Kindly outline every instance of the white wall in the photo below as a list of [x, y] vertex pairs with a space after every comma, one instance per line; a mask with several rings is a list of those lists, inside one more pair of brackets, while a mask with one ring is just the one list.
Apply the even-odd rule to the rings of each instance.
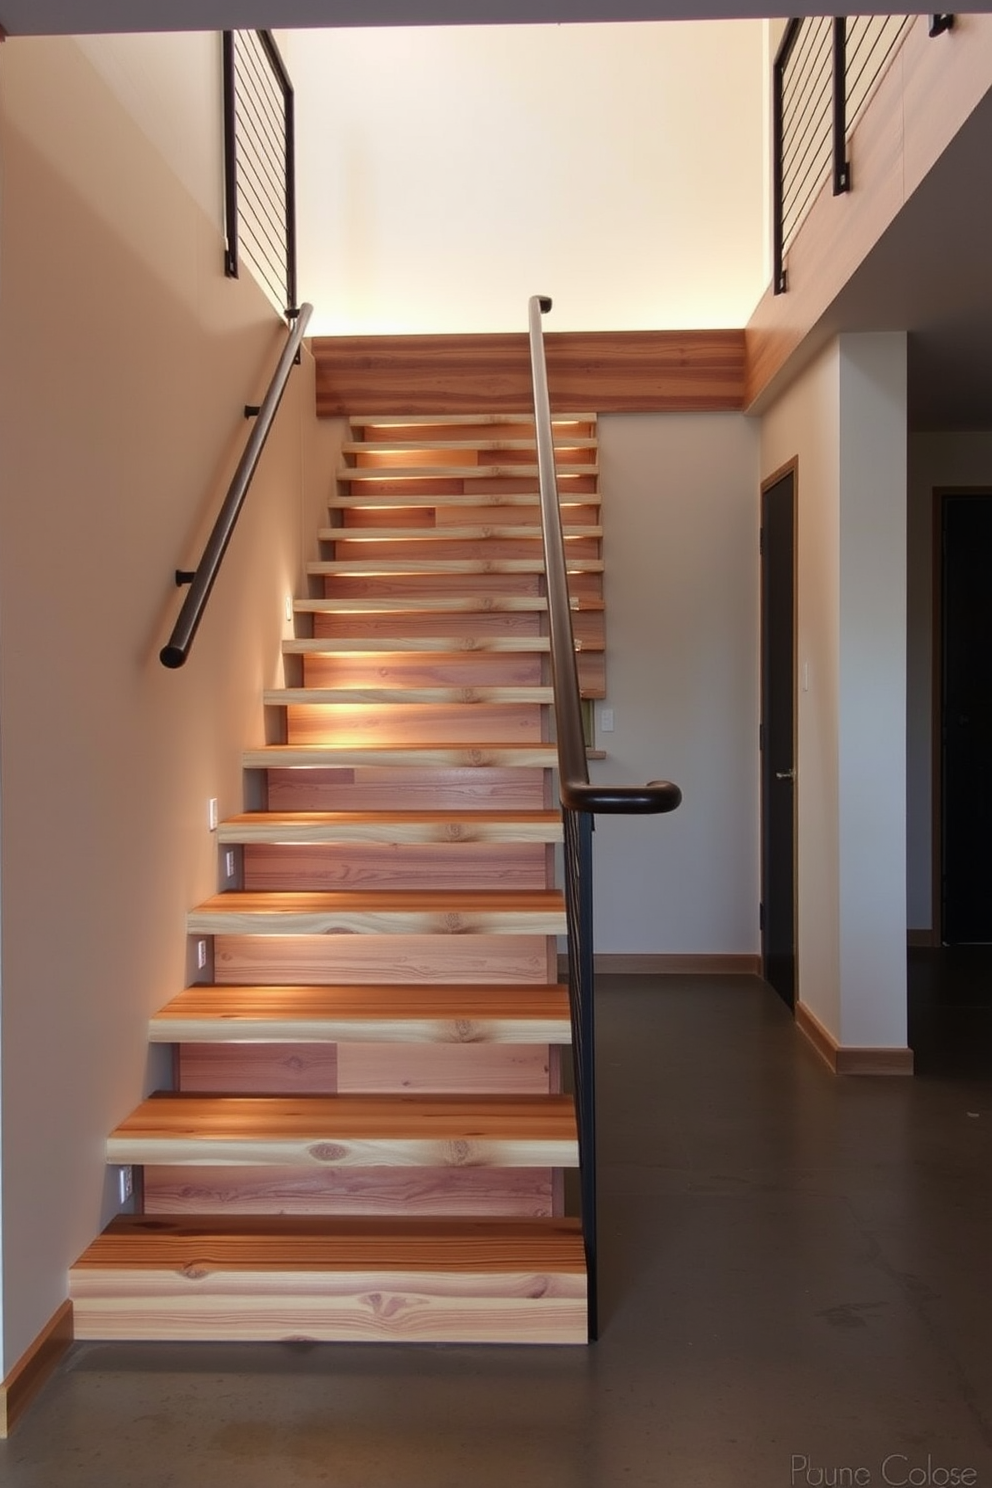
[[683, 789], [684, 803], [671, 817], [599, 817], [595, 831], [596, 949], [601, 952], [754, 953], [758, 948], [757, 743], [758, 721], [758, 425], [738, 414], [604, 416], [600, 421], [607, 626], [607, 704], [615, 711], [615, 732], [596, 736], [609, 758], [591, 767], [593, 780], [629, 784], [670, 777]]
[[216, 843], [207, 830], [206, 798], [216, 796], [225, 815], [242, 805], [241, 749], [264, 738], [260, 690], [279, 678], [284, 596], [299, 586], [329, 478], [312, 460], [313, 363], [296, 371], [186, 669], [168, 673], [157, 659], [180, 604], [171, 571], [194, 563], [246, 437], [243, 402], [259, 400], [285, 332], [252, 280], [225, 280], [218, 218], [203, 209], [74, 41], [9, 40], [0, 51], [0, 141], [4, 162], [0, 295], [0, 717], [2, 836], [2, 1179], [4, 1370], [10, 1368], [66, 1296], [66, 1268], [97, 1233], [114, 1207], [104, 1163], [105, 1137], [157, 1078], [147, 1048], [147, 1016], [186, 982], [186, 910], [217, 887]]
[[908, 577], [908, 735], [907, 745], [908, 925], [917, 929], [932, 929], [932, 768], [933, 491], [940, 487], [992, 486], [992, 433], [986, 432], [916, 433], [909, 438]]
[[743, 326], [764, 288], [764, 93], [766, 81], [763, 22], [727, 22], [334, 30], [293, 33], [286, 52], [297, 95], [301, 291], [318, 305], [317, 330], [328, 334], [524, 330], [528, 296], [540, 291], [555, 298], [554, 330]]
[[905, 498], [906, 487], [905, 336], [892, 334], [844, 336], [827, 347], [762, 420], [761, 470], [763, 479], [798, 455], [797, 614], [799, 680], [809, 683], [797, 689], [798, 996], [841, 1044], [902, 1047], [905, 1043]]

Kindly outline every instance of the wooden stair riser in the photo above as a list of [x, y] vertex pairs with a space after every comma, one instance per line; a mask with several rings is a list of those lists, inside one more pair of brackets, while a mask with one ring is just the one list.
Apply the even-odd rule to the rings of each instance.
[[547, 1046], [495, 1044], [367, 1044], [356, 1043], [248, 1044], [183, 1044], [178, 1047], [177, 1088], [186, 1093], [253, 1095], [317, 1095], [390, 1093], [539, 1095], [558, 1092], [559, 1060], [553, 1059]]
[[334, 844], [307, 846], [248, 845], [243, 851], [242, 884], [249, 892], [385, 889], [539, 889], [549, 887], [554, 877], [548, 849], [540, 844], [463, 843], [447, 845], [390, 845]]
[[267, 746], [243, 753], [243, 765], [246, 770], [382, 768], [390, 770], [412, 766], [422, 770], [524, 768], [552, 769], [556, 758], [553, 745], [539, 742], [496, 741], [484, 744], [449, 742], [358, 744], [336, 741], [332, 744]]
[[405, 600], [411, 608], [416, 602], [428, 607], [436, 599], [452, 598], [464, 602], [467, 596], [478, 600], [477, 608], [484, 611], [488, 599], [498, 602], [500, 598], [536, 599], [544, 596], [544, 575], [538, 570], [480, 571], [471, 576], [476, 581], [466, 588], [466, 575], [460, 572], [416, 571], [411, 568], [368, 572], [363, 568], [359, 571], [341, 571], [314, 576], [314, 582], [322, 582], [325, 597], [336, 600], [347, 599], [370, 601], [389, 600]]
[[519, 653], [496, 651], [459, 650], [452, 652], [422, 653], [387, 652], [340, 654], [329, 656], [310, 654], [304, 657], [303, 672], [305, 686], [320, 688], [350, 687], [367, 688], [499, 687], [532, 687], [544, 684], [545, 661], [542, 653]]
[[[341, 486], [351, 494], [375, 502], [448, 499], [473, 501], [499, 496], [520, 496], [533, 503], [537, 482], [536, 472], [529, 475], [525, 466], [510, 474], [488, 474], [493, 467], [480, 468], [471, 476], [456, 476], [450, 471], [443, 476], [430, 476], [425, 472], [413, 477], [403, 477], [372, 471], [349, 470], [347, 478], [341, 477]], [[561, 502], [597, 501], [597, 475], [562, 470], [559, 479], [559, 494]]]
[[292, 746], [344, 742], [352, 746], [402, 745], [458, 743], [472, 745], [482, 737], [493, 744], [542, 741], [545, 719], [540, 704], [390, 703], [371, 704], [340, 703], [323, 706], [290, 705], [286, 710], [286, 743]]
[[[540, 529], [541, 521], [538, 495], [503, 498], [480, 495], [473, 501], [458, 496], [432, 501], [422, 496], [417, 504], [399, 505], [395, 502], [377, 502], [365, 492], [361, 497], [342, 497], [329, 504], [330, 517], [337, 519], [330, 532], [322, 528], [320, 538], [344, 536], [349, 532], [401, 528], [419, 532], [442, 528], [487, 526]], [[590, 496], [561, 504], [563, 530], [587, 527], [599, 527], [601, 510], [598, 500]]]
[[408, 935], [268, 936], [227, 934], [214, 935], [214, 975], [218, 985], [263, 984], [298, 981], [329, 984], [403, 982], [416, 986], [482, 981], [495, 984], [542, 984], [557, 980], [557, 944], [554, 937], [481, 935], [463, 936]]
[[477, 809], [538, 810], [550, 803], [546, 771], [539, 769], [513, 768], [437, 768], [430, 770], [398, 766], [394, 768], [274, 769], [267, 770], [267, 803], [271, 810], [306, 811], [418, 809], [471, 811]]
[[[543, 571], [543, 543], [539, 528], [531, 532], [514, 536], [468, 532], [464, 537], [431, 536], [412, 530], [408, 537], [396, 539], [377, 538], [373, 541], [356, 537], [350, 540], [346, 529], [324, 530], [320, 538], [334, 548], [334, 559], [325, 561], [356, 563], [371, 567], [382, 563], [443, 561], [494, 562], [525, 560], [539, 565], [538, 571]], [[566, 552], [569, 559], [598, 560], [600, 545], [597, 536], [574, 535], [565, 531]]]
[[543, 1218], [563, 1213], [560, 1170], [545, 1168], [413, 1168], [327, 1169], [220, 1167], [194, 1169], [148, 1165], [144, 1170], [144, 1211], [146, 1215], [278, 1214], [297, 1215], [391, 1215]]

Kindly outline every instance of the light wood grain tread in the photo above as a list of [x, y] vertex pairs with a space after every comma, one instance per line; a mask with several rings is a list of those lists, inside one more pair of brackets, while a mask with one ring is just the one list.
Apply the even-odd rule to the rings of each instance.
[[441, 744], [374, 746], [325, 744], [312, 746], [272, 745], [244, 752], [243, 761], [245, 769], [294, 768], [321, 768], [412, 765], [429, 767], [446, 766], [461, 768], [511, 767], [552, 768], [558, 763], [555, 747], [550, 744], [519, 744], [505, 743], [468, 745], [453, 743]]
[[108, 1137], [106, 1152], [108, 1163], [188, 1163], [207, 1166], [232, 1164], [319, 1167], [387, 1166], [496, 1167], [576, 1166], [578, 1158], [574, 1108], [570, 1095], [374, 1095], [218, 1096], [168, 1093], [156, 1095], [141, 1103]]
[[[443, 613], [490, 614], [500, 612], [545, 612], [548, 606], [546, 597], [522, 595], [486, 595], [475, 593], [467, 596], [427, 596], [412, 598], [371, 597], [359, 599], [320, 597], [294, 600], [294, 612], [304, 614], [352, 614], [357, 615]], [[570, 608], [573, 612], [600, 612], [604, 610], [604, 600], [594, 597], [571, 597]]]
[[[411, 451], [472, 451], [489, 452], [512, 451], [536, 451], [536, 438], [471, 438], [467, 439], [447, 438], [441, 435], [430, 439], [404, 439], [348, 441], [342, 445], [342, 454], [374, 459], [379, 454], [391, 455]], [[596, 437], [572, 434], [563, 429], [553, 430], [555, 449], [594, 449], [598, 446]]]
[[[491, 492], [470, 489], [461, 493], [405, 490], [401, 492], [378, 492], [373, 489], [356, 494], [341, 492], [333, 494], [328, 501], [328, 510], [369, 509], [413, 509], [455, 507], [499, 508], [510, 507], [529, 507], [540, 510], [540, 495], [538, 489], [512, 492]], [[601, 504], [601, 494], [596, 491], [574, 493], [560, 492], [560, 504], [565, 521], [571, 506], [592, 506]]]
[[367, 984], [338, 986], [193, 986], [181, 992], [150, 1020], [151, 1042], [177, 1043], [241, 1041], [264, 1042], [435, 1042], [450, 1043], [569, 1044], [571, 1037], [568, 996], [565, 985], [450, 984], [426, 987]]
[[[493, 427], [523, 425], [534, 425], [534, 412], [524, 412], [425, 414], [410, 415], [358, 414], [348, 416], [348, 423], [353, 428], [378, 428], [463, 427], [468, 426]], [[598, 416], [597, 412], [556, 412], [552, 414], [552, 427], [570, 424], [597, 424]]]
[[[488, 522], [448, 526], [379, 528], [371, 527], [324, 527], [319, 530], [318, 538], [325, 542], [366, 543], [373, 549], [378, 542], [407, 542], [414, 546], [419, 542], [511, 540], [526, 541], [541, 545], [543, 541], [540, 527], [533, 525], [513, 525]], [[603, 535], [602, 526], [583, 524], [570, 524], [563, 519], [564, 534], [567, 540], [583, 538], [600, 539]]]
[[359, 685], [335, 688], [317, 687], [290, 688], [266, 690], [263, 694], [263, 705], [276, 707], [299, 706], [334, 706], [363, 704], [396, 705], [407, 704], [438, 705], [459, 704], [469, 706], [476, 704], [505, 705], [532, 704], [538, 706], [552, 704], [553, 694], [551, 687], [537, 684], [521, 685], [411, 687], [401, 685], [372, 687]]
[[189, 934], [265, 935], [386, 934], [402, 933], [442, 935], [475, 934], [552, 935], [565, 933], [564, 905], [561, 893], [555, 890], [437, 891], [379, 890], [370, 892], [231, 892], [214, 896], [189, 913], [187, 923]]
[[[492, 479], [537, 479], [539, 474], [537, 465], [520, 463], [447, 465], [442, 463], [437, 465], [375, 466], [340, 466], [337, 472], [337, 479], [353, 485], [358, 482], [369, 483], [388, 481], [422, 480], [437, 481]], [[598, 475], [598, 464], [594, 462], [561, 465], [557, 472], [559, 481], [567, 477], [589, 477]]]
[[385, 1271], [548, 1271], [584, 1274], [585, 1264], [580, 1222], [570, 1218], [519, 1220], [456, 1220], [289, 1216], [224, 1216], [158, 1217], [118, 1216], [75, 1262], [74, 1272], [123, 1267], [175, 1269], [191, 1277], [214, 1270]]
[[[405, 661], [415, 665], [421, 658], [426, 663], [443, 662], [446, 658], [463, 659], [466, 652], [530, 655], [549, 653], [551, 640], [546, 636], [517, 636], [512, 634], [487, 636], [341, 637], [326, 638], [300, 637], [283, 641], [282, 650], [285, 655], [320, 656], [327, 659], [345, 659], [360, 653], [372, 663], [377, 658], [402, 653]], [[581, 649], [597, 649], [594, 645], [587, 643]]]
[[[492, 558], [426, 559], [413, 557], [406, 559], [377, 559], [371, 553], [366, 559], [318, 560], [307, 563], [307, 574], [314, 576], [433, 574], [462, 574], [468, 576], [483, 574], [527, 574], [544, 573], [544, 558]], [[604, 563], [602, 559], [568, 557], [567, 566], [569, 573], [600, 573], [604, 571]]]
[[352, 842], [398, 843], [405, 842], [455, 844], [462, 842], [558, 842], [563, 834], [561, 814], [556, 811], [507, 811], [477, 810], [454, 812], [420, 810], [416, 811], [251, 812], [237, 815], [223, 821], [218, 829], [218, 840], [223, 843], [249, 843], [302, 844]]

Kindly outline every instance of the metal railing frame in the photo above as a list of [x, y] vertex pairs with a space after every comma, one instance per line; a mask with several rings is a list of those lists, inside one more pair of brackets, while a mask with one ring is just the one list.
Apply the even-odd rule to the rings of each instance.
[[583, 1236], [587, 1261], [589, 1337], [594, 1340], [598, 1332], [595, 1081], [595, 1023], [592, 918], [592, 833], [595, 814], [655, 814], [673, 811], [681, 802], [681, 791], [670, 782], [654, 781], [644, 786], [591, 785], [589, 778], [574, 644], [543, 337], [542, 316], [551, 309], [551, 299], [535, 295], [529, 301], [529, 336], [549, 623], [550, 657], [558, 760], [559, 790], [565, 830], [565, 891], [569, 954], [569, 991], [575, 1070], [575, 1094], [578, 1127]]

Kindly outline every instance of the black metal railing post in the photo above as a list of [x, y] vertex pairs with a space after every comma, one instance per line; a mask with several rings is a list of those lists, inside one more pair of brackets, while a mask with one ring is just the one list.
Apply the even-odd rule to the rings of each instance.
[[787, 291], [787, 273], [784, 266], [784, 89], [786, 69], [798, 38], [802, 23], [801, 18], [792, 18], [788, 22], [773, 63], [772, 76], [773, 95], [772, 100], [773, 249], [773, 292], [777, 295]]
[[236, 91], [234, 37], [233, 31], [223, 31], [222, 36], [225, 196], [225, 273], [227, 277], [239, 277], [237, 148], [236, 143]]
[[837, 196], [851, 189], [851, 175], [847, 152], [847, 73], [846, 56], [847, 16], [835, 16], [833, 27], [833, 194]]
[[592, 851], [593, 815], [567, 808], [563, 812], [565, 850], [564, 855], [565, 894], [569, 952], [569, 985], [580, 1168], [580, 1189], [588, 1294], [588, 1331], [590, 1342], [598, 1338], [598, 1282], [596, 1121], [595, 1016], [593, 938]]

